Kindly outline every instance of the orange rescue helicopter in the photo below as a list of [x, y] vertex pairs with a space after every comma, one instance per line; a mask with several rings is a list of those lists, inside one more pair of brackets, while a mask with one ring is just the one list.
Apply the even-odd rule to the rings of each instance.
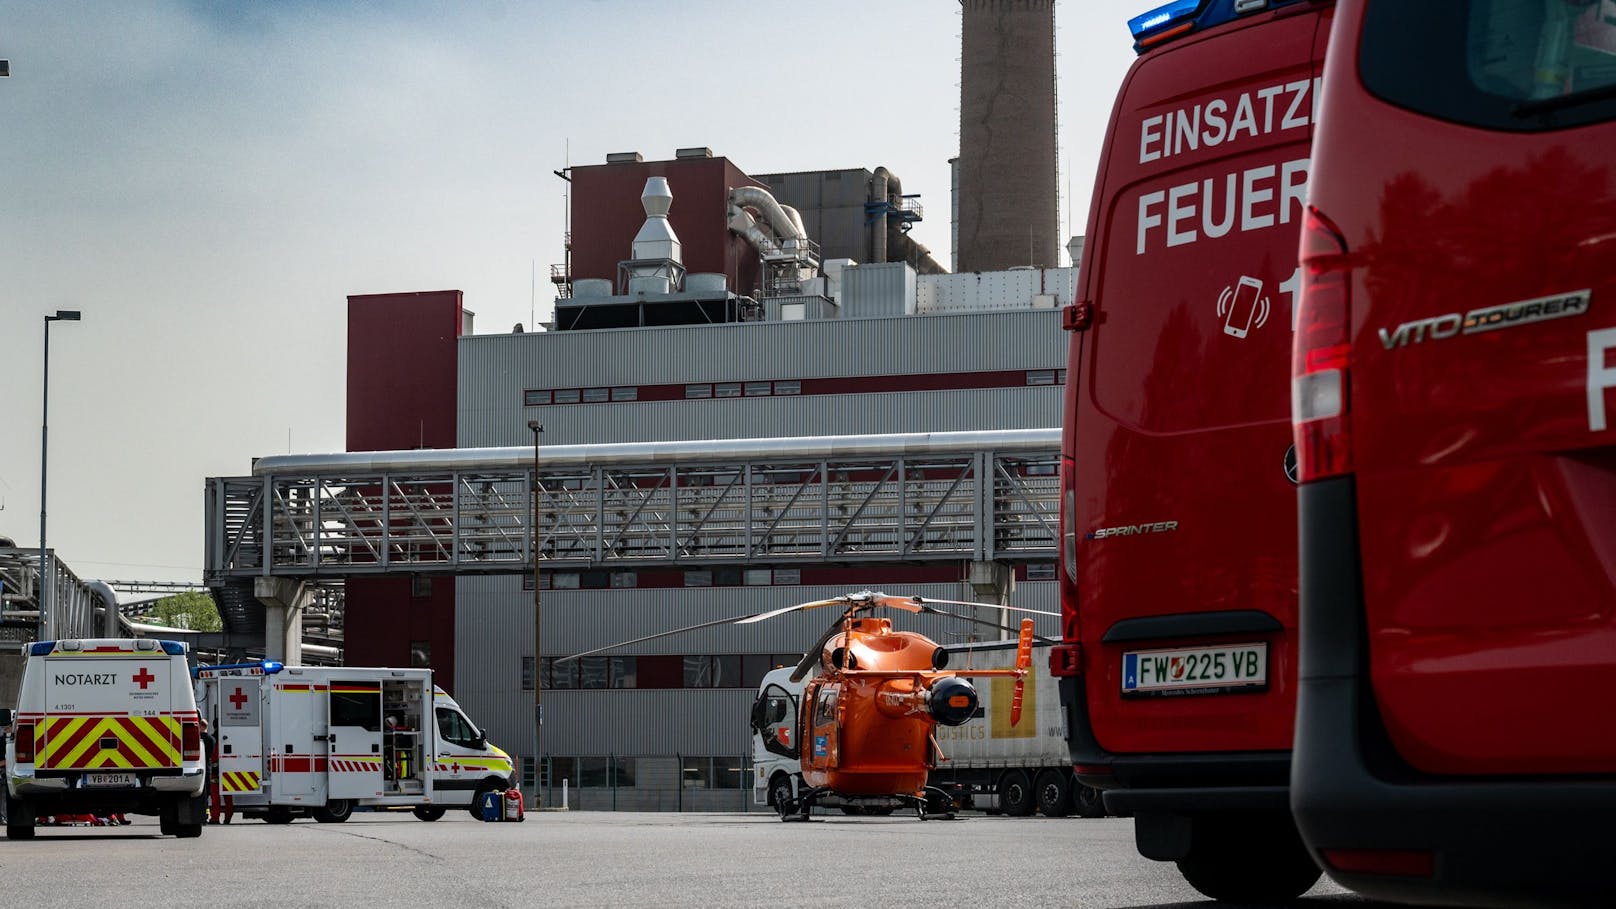
[[[888, 813], [897, 807], [910, 806], [920, 819], [954, 818], [953, 801], [945, 791], [927, 785], [929, 772], [945, 757], [934, 734], [937, 725], [959, 726], [976, 715], [980, 700], [968, 677], [1014, 677], [1010, 716], [1012, 724], [1019, 723], [1023, 690], [1034, 638], [1032, 618], [1021, 620], [1015, 669], [947, 669], [948, 652], [921, 633], [893, 630], [891, 619], [868, 614], [882, 608], [942, 616], [1009, 631], [1019, 630], [936, 607], [950, 605], [1048, 615], [1055, 613], [994, 604], [889, 595], [868, 590], [740, 617], [720, 620], [659, 633], [559, 659], [563, 662], [670, 635], [725, 624], [752, 624], [801, 610], [841, 606], [842, 613], [806, 652], [789, 677], [796, 684], [818, 671], [806, 684], [794, 732], [801, 747], [801, 770], [806, 789], [793, 800], [777, 804], [782, 820], [807, 820], [815, 804], [829, 797], [837, 804], [865, 813]], [[754, 725], [780, 722], [781, 716], [753, 717]]]

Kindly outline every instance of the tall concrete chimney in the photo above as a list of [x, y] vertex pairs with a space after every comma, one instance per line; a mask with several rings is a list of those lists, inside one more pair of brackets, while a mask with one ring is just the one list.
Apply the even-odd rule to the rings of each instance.
[[995, 271], [1017, 266], [1059, 267], [1054, 34], [1054, 0], [961, 0], [963, 11], [957, 262], [959, 271]]

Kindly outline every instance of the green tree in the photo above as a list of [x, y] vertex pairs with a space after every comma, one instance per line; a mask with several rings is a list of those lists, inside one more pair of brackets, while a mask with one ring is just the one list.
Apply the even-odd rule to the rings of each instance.
[[159, 599], [154, 605], [150, 613], [151, 621], [156, 624], [205, 632], [214, 632], [222, 630], [222, 620], [214, 601], [208, 593], [200, 591], [188, 591]]

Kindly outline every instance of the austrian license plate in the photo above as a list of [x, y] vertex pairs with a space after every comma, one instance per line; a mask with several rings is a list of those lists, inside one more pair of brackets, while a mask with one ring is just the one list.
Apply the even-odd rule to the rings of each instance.
[[1122, 693], [1126, 695], [1174, 695], [1205, 694], [1265, 688], [1267, 684], [1267, 644], [1259, 642], [1217, 647], [1183, 648], [1127, 652], [1123, 654]]
[[137, 786], [137, 779], [135, 774], [126, 772], [120, 773], [103, 772], [101, 773], [86, 773], [84, 777], [84, 786], [90, 788], [129, 787]]

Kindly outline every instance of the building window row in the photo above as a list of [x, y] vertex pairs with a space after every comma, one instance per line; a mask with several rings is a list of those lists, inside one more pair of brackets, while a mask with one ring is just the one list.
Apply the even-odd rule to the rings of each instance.
[[1024, 386], [1028, 387], [1065, 385], [1065, 371], [1061, 369], [1018, 370], [977, 373], [947, 373], [931, 375], [906, 375], [689, 383], [673, 385], [613, 386], [523, 390], [523, 405], [529, 407], [554, 405], [597, 404], [641, 401], [694, 400], [860, 393], [887, 391], [915, 391]]
[[[753, 569], [734, 568], [694, 569], [678, 572], [683, 584], [657, 584], [653, 586], [716, 587], [763, 586], [799, 586], [803, 583], [801, 570], [796, 568], [757, 568]], [[541, 572], [540, 590], [630, 589], [641, 586], [640, 573], [633, 570], [596, 570]], [[522, 590], [530, 592], [533, 588], [533, 576], [523, 575]]]
[[[683, 655], [591, 656], [560, 662], [554, 656], [541, 660], [541, 680], [546, 690], [609, 689], [664, 689], [757, 688], [766, 673], [776, 667], [797, 664], [801, 654], [687, 654]], [[521, 666], [521, 683], [524, 690], [532, 690], [532, 658], [524, 657]]]

